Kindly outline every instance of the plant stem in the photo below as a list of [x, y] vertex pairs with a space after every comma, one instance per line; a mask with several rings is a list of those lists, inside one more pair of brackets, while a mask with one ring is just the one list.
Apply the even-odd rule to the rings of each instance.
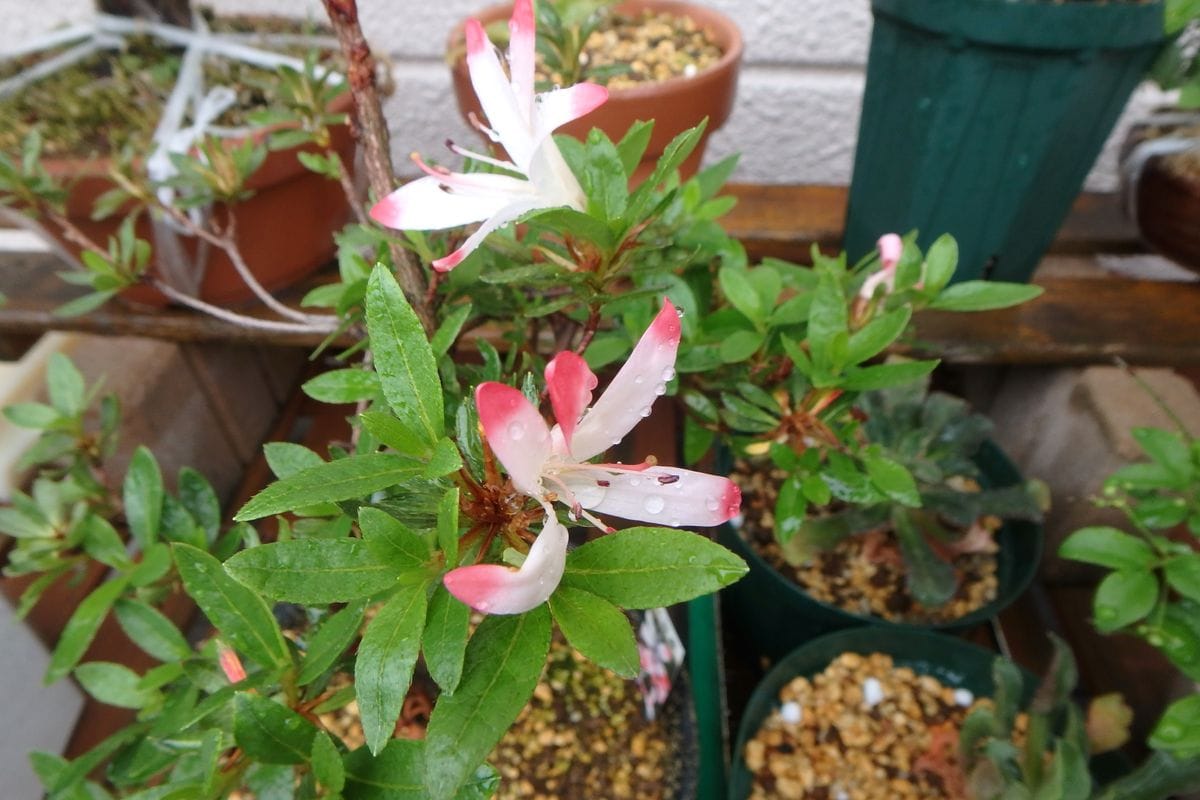
[[233, 324], [252, 329], [285, 333], [326, 334], [334, 330], [333, 324], [320, 324], [314, 321], [306, 323], [294, 322], [282, 322], [260, 319], [233, 312], [205, 302], [183, 293], [158, 278], [151, 278], [151, 284], [159, 291], [173, 301]]
[[328, 150], [327, 155], [337, 167], [339, 182], [357, 220], [361, 224], [365, 225], [370, 224], [370, 220], [359, 197], [351, 175], [340, 155], [336, 151]]
[[[384, 119], [376, 85], [375, 62], [360, 25], [356, 0], [323, 0], [327, 14], [339, 40], [347, 65], [349, 83], [357, 107], [352, 129], [364, 148], [364, 163], [370, 188], [377, 198], [382, 198], [394, 189], [394, 173], [391, 159], [388, 128]], [[425, 299], [425, 275], [420, 265], [412, 255], [397, 244], [390, 244], [389, 248], [400, 285], [428, 334], [432, 334], [436, 328], [436, 321]]]

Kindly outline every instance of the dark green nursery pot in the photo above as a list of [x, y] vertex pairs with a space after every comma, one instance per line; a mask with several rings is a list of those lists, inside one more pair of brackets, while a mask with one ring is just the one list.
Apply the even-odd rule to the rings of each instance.
[[881, 233], [919, 228], [922, 248], [944, 233], [955, 235], [960, 249], [958, 280], [983, 277], [1027, 281], [1055, 236], [1127, 100], [1165, 41], [1163, 2], [1057, 2], [1021, 0], [871, 0], [875, 19], [845, 231], [845, 248], [853, 260], [870, 251]]
[[[742, 719], [734, 752], [729, 787], [728, 800], [745, 800], [750, 794], [752, 776], [743, 759], [744, 747], [779, 703], [779, 693], [785, 685], [798, 676], [811, 677], [822, 671], [839, 655], [849, 652], [862, 654], [881, 653], [891, 656], [898, 667], [909, 667], [919, 674], [933, 676], [946, 686], [967, 689], [977, 696], [991, 696], [993, 692], [992, 667], [996, 654], [963, 640], [923, 630], [891, 628], [858, 628], [824, 635], [791, 652], [772, 669], [754, 691]], [[1036, 686], [1034, 677], [1022, 669], [1024, 680], [1022, 706], [1028, 702]]]
[[[998, 588], [995, 600], [968, 615], [942, 624], [897, 623], [872, 616], [855, 614], [815, 599], [769, 564], [728, 523], [718, 528], [718, 540], [743, 558], [751, 568], [746, 577], [722, 591], [722, 602], [729, 609], [728, 624], [739, 634], [755, 655], [778, 659], [800, 645], [822, 634], [846, 628], [874, 625], [887, 629], [962, 631], [993, 617], [1010, 604], [1025, 590], [1034, 576], [1041, 556], [1043, 533], [1040, 525], [1008, 520], [998, 534]], [[983, 473], [985, 486], [1000, 487], [1021, 483], [1021, 474], [999, 448], [986, 441], [975, 458]]]

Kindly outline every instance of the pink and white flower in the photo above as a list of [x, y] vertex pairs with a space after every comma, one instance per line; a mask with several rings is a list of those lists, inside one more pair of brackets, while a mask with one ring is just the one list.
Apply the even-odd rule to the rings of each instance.
[[604, 393], [592, 404], [592, 392], [598, 381], [581, 357], [571, 352], [560, 353], [546, 366], [545, 375], [556, 424], [550, 428], [536, 407], [517, 389], [495, 382], [482, 383], [476, 390], [476, 404], [486, 440], [519, 491], [538, 500], [546, 510], [546, 524], [519, 570], [497, 565], [477, 565], [453, 570], [443, 578], [450, 593], [477, 609], [494, 613], [521, 613], [549, 599], [563, 574], [567, 535], [555, 518], [553, 502], [565, 503], [572, 517], [582, 517], [607, 531], [612, 530], [594, 515], [602, 514], [667, 526], [711, 526], [728, 520], [740, 510], [740, 490], [727, 478], [647, 462], [635, 465], [595, 463], [588, 461], [622, 440], [649, 411], [672, 377], [680, 335], [679, 315], [668, 300]]
[[585, 207], [585, 195], [550, 134], [556, 129], [592, 111], [608, 99], [605, 87], [587, 83], [534, 95], [535, 23], [532, 0], [516, 0], [509, 23], [510, 40], [507, 75], [495, 49], [478, 20], [468, 20], [466, 27], [467, 61], [471, 82], [490, 127], [477, 123], [482, 131], [506, 150], [509, 161], [499, 160], [449, 144], [453, 152], [523, 175], [454, 173], [444, 168], [427, 166], [415, 153], [414, 160], [427, 176], [408, 183], [373, 206], [371, 216], [383, 225], [397, 229], [436, 230], [483, 222], [455, 252], [433, 262], [434, 268], [444, 272], [453, 268], [482, 243], [489, 233], [533, 210], [566, 206], [582, 211]]
[[880, 256], [881, 268], [866, 279], [860, 289], [859, 296], [866, 300], [870, 300], [879, 286], [883, 285], [889, 294], [894, 288], [896, 277], [896, 268], [903, 252], [903, 241], [896, 233], [889, 233], [881, 237], [876, 244]]

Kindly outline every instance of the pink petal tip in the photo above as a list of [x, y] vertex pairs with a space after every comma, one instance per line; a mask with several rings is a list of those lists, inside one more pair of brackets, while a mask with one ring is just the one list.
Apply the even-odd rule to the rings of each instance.
[[883, 270], [889, 270], [894, 269], [901, 257], [903, 250], [903, 241], [897, 234], [893, 233], [883, 235], [878, 241], [877, 245]]
[[476, 55], [482, 52], [490, 43], [482, 24], [477, 20], [472, 18], [467, 20], [465, 28], [467, 51], [469, 55]]

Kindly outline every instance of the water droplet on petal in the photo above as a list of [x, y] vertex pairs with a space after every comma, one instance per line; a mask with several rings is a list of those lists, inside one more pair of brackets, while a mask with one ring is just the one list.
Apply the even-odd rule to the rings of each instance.
[[662, 381], [669, 381], [674, 378], [676, 373], [673, 367], [667, 366], [662, 372]]
[[706, 501], [705, 505], [707, 510], [711, 512], [717, 511], [719, 507], [719, 501], [714, 497], [709, 497]]
[[630, 475], [628, 482], [630, 486], [635, 487], [640, 485], [641, 481], [639, 477], [635, 475]]
[[658, 395], [663, 395], [666, 391], [666, 387], [665, 383], [658, 383], [655, 388], [655, 393]]
[[644, 503], [644, 507], [647, 513], [652, 514], [658, 514], [665, 508], [665, 502], [663, 498], [657, 495], [653, 495], [646, 498]]
[[643, 376], [639, 374], [640, 375], [635, 375], [634, 379], [634, 383], [638, 385], [643, 384], [644, 380]]
[[640, 413], [642, 417], [649, 417], [652, 410], [650, 406], [644, 406]]
[[513, 422], [508, 426], [507, 431], [509, 438], [515, 441], [522, 439], [526, 431], [524, 424], [517, 422]]

